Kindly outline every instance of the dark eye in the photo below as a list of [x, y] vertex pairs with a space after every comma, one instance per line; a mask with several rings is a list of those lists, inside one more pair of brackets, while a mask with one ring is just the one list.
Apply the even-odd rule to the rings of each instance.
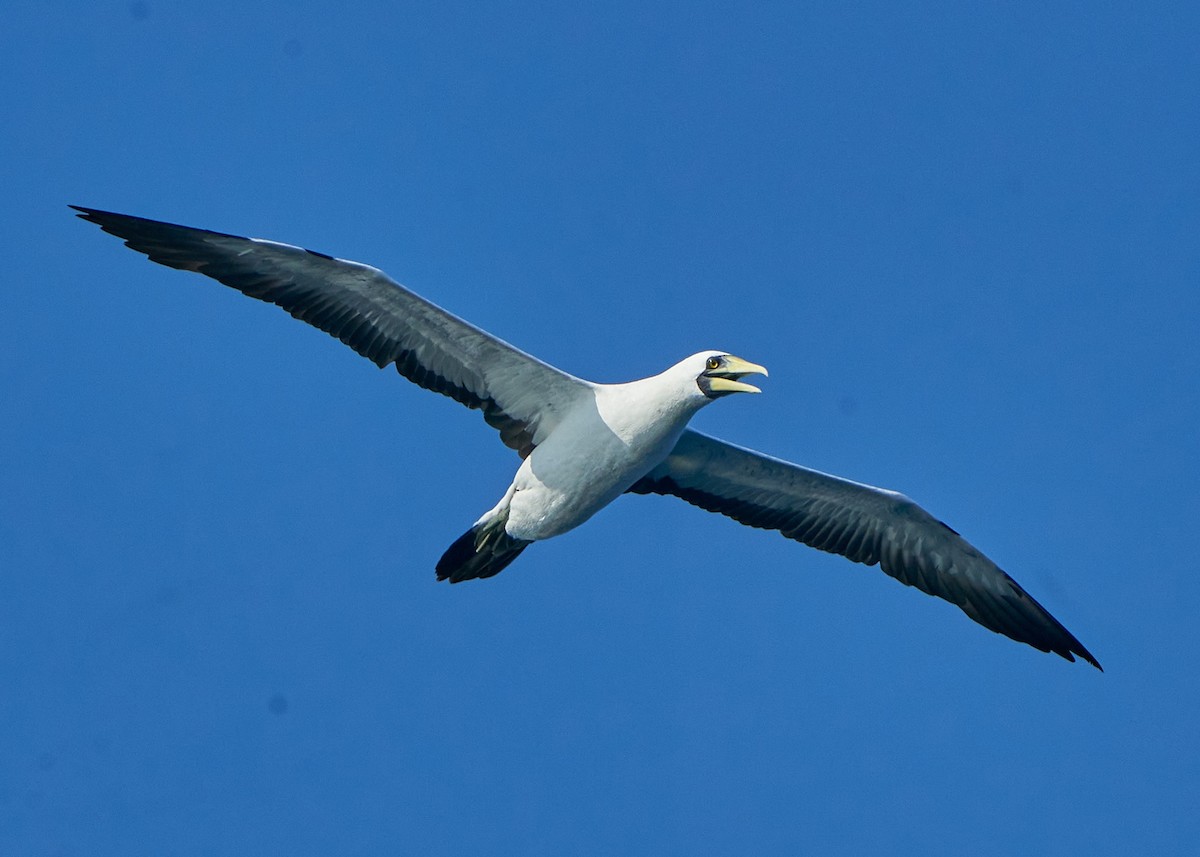
[[707, 361], [707, 369], [712, 370], [718, 369], [722, 362], [716, 357], [710, 357]]

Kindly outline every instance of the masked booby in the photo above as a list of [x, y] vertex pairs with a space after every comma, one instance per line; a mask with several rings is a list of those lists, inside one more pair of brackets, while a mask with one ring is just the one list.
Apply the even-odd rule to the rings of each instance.
[[753, 527], [777, 530], [786, 537], [882, 570], [905, 584], [951, 602], [985, 628], [1070, 660], [1078, 656], [1100, 669], [1092, 653], [1009, 576], [953, 530], [902, 494], [828, 475], [734, 445], [688, 428], [688, 421], [704, 406], [734, 393], [760, 391], [743, 379], [767, 369], [722, 351], [702, 351], [651, 377], [624, 384], [598, 384], [574, 377], [523, 352], [407, 290], [376, 268], [277, 242], [241, 237], [72, 205], [79, 214], [156, 263], [201, 273], [256, 299], [270, 302], [333, 336], [382, 368], [394, 364], [401, 376], [479, 411], [523, 461], [505, 495], [447, 550], [435, 567], [438, 579], [454, 582], [495, 575], [532, 543], [571, 531], [624, 492], [671, 495]]

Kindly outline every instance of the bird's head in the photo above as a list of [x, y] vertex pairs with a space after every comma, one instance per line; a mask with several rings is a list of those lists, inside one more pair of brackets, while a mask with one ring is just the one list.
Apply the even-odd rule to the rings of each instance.
[[760, 393], [760, 389], [741, 380], [744, 376], [756, 374], [767, 376], [767, 369], [730, 354], [718, 351], [709, 351], [694, 355], [686, 363], [694, 364], [696, 371], [696, 383], [702, 393], [709, 399], [715, 399], [733, 393]]

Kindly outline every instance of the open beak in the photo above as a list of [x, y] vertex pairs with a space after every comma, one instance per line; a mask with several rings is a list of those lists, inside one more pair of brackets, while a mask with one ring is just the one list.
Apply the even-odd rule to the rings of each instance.
[[744, 376], [756, 374], [767, 376], [768, 372], [765, 367], [751, 363], [740, 358], [730, 355], [725, 357], [720, 367], [706, 372], [711, 390], [718, 393], [732, 393], [736, 392], [761, 393], [760, 389], [741, 380]]

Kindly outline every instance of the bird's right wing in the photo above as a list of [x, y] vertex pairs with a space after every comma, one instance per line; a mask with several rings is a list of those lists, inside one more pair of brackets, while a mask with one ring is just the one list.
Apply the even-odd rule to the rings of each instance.
[[993, 631], [1072, 661], [1076, 654], [1098, 668], [1100, 664], [1074, 636], [1000, 568], [953, 530], [903, 495], [815, 471], [687, 429], [668, 458], [630, 489], [634, 493], [672, 494], [706, 510], [723, 514], [749, 526], [777, 530], [786, 537], [867, 565], [879, 564], [883, 571], [902, 582], [958, 605], [970, 618]]
[[378, 269], [285, 244], [203, 230], [104, 211], [73, 206], [80, 216], [125, 241], [127, 246], [166, 266], [201, 273], [256, 299], [274, 303], [296, 317], [332, 335], [381, 367], [394, 363], [400, 374], [417, 384], [483, 412], [488, 423], [499, 430], [502, 440], [524, 457], [556, 426], [563, 414], [590, 391], [590, 385], [531, 356], [446, 311], [399, 285]]

